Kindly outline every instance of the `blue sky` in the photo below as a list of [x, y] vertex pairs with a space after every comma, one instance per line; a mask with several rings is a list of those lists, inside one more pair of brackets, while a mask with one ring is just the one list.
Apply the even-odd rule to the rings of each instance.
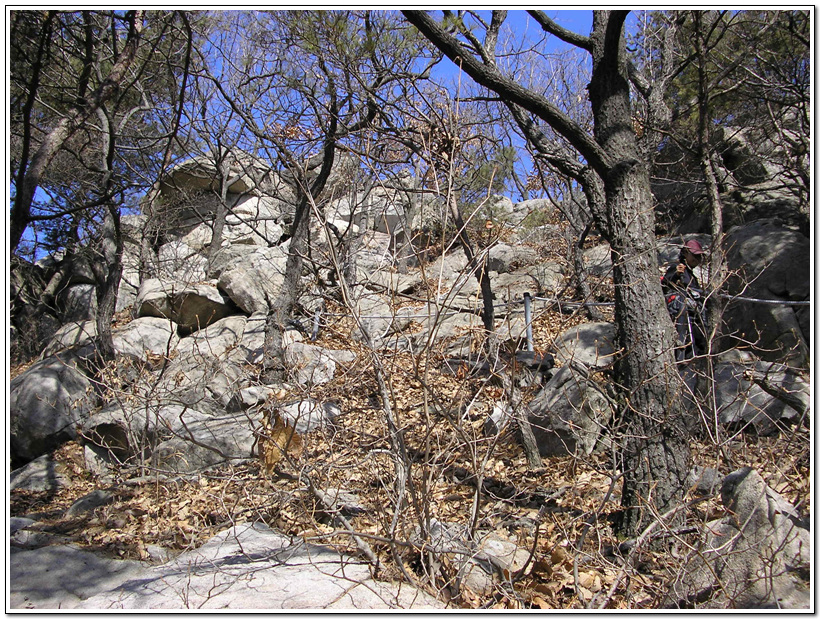
[[[592, 10], [572, 10], [544, 10], [545, 13], [561, 26], [579, 34], [588, 35], [591, 29], [592, 17]], [[516, 9], [509, 12], [508, 21], [524, 21], [529, 18], [525, 10], [520, 10]], [[538, 29], [540, 27], [530, 19], [530, 23], [529, 27]]]
[[[540, 40], [544, 37], [544, 33], [540, 25], [530, 17], [525, 9], [511, 9], [508, 13], [499, 38], [499, 45], [503, 46], [505, 33], [511, 30], [515, 41], [520, 42], [529, 40], [535, 42]], [[560, 26], [582, 35], [588, 35], [591, 29], [592, 21], [592, 10], [553, 10], [543, 11]], [[546, 47], [540, 47], [542, 51], [548, 53], [566, 50], [572, 47], [554, 36], [548, 36]], [[455, 74], [455, 66], [450, 60], [445, 60], [434, 70], [445, 77]], [[485, 22], [490, 22], [491, 10], [478, 10]], [[476, 33], [479, 39], [483, 39], [483, 32], [479, 29]], [[441, 11], [432, 11], [437, 18], [441, 17]], [[469, 16], [465, 21], [469, 21]]]

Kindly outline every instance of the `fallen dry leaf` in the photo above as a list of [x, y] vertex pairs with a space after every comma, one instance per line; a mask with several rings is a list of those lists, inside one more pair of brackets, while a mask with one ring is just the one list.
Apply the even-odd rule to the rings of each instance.
[[534, 605], [541, 609], [551, 609], [554, 607], [545, 600], [539, 596], [533, 596], [531, 600]]
[[[295, 428], [285, 423], [276, 411], [267, 409], [263, 419], [263, 429], [260, 435], [260, 445], [259, 454], [267, 473], [271, 474], [279, 461], [287, 454], [294, 458], [299, 458], [302, 454], [304, 446], [301, 436], [295, 432]], [[274, 421], [271, 423], [271, 416]]]

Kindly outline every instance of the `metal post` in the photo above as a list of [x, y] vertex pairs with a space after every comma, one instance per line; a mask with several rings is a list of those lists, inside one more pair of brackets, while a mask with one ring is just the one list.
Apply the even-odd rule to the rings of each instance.
[[530, 352], [534, 351], [533, 339], [532, 324], [531, 296], [529, 292], [524, 292], [524, 300], [525, 318], [526, 328], [527, 350]]
[[312, 332], [311, 341], [316, 341], [318, 335], [320, 323], [321, 307], [320, 307], [315, 310], [313, 322], [313, 328]]

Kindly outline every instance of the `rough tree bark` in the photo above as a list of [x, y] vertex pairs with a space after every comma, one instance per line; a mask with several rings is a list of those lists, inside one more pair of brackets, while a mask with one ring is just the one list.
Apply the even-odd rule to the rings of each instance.
[[593, 64], [589, 95], [593, 113], [595, 138], [606, 154], [609, 164], [599, 171], [604, 183], [607, 211], [593, 214], [606, 231], [612, 252], [616, 323], [619, 344], [623, 353], [616, 362], [616, 379], [620, 383], [625, 434], [623, 449], [624, 483], [622, 505], [626, 508], [622, 529], [629, 536], [637, 535], [652, 518], [651, 507], [663, 512], [683, 498], [690, 459], [689, 437], [685, 429], [681, 400], [676, 394], [681, 385], [673, 357], [674, 338], [663, 299], [657, 268], [654, 211], [647, 164], [641, 160], [631, 119], [627, 57], [623, 26], [627, 11], [595, 11], [590, 39]]
[[97, 281], [97, 297], [98, 305], [96, 318], [97, 332], [97, 345], [98, 355], [102, 362], [113, 360], [115, 355], [111, 330], [123, 268], [122, 264], [123, 248], [123, 241], [120, 226], [120, 217], [119, 208], [112, 204], [107, 208], [103, 225], [101, 239], [103, 259], [94, 268]]
[[[101, 228], [99, 253], [101, 257], [92, 263], [92, 268], [96, 282], [97, 312], [96, 316], [97, 336], [97, 349], [99, 361], [105, 363], [115, 358], [112, 334], [112, 324], [123, 269], [122, 260], [124, 245], [120, 225], [120, 211], [118, 206], [110, 200], [106, 202], [106, 208]], [[113, 166], [116, 149], [116, 136], [106, 109], [102, 106], [97, 110], [103, 131], [104, 146], [103, 151], [106, 155], [102, 165], [105, 172], [102, 192], [106, 195], [110, 193], [113, 185]]]

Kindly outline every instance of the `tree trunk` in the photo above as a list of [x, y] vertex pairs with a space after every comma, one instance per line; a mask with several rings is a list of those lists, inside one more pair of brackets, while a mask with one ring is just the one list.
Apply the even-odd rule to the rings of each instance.
[[403, 193], [407, 199], [407, 206], [404, 210], [402, 222], [395, 236], [394, 242], [397, 249], [396, 251], [399, 273], [406, 274], [410, 266], [414, 266], [414, 261], [424, 260], [428, 247], [418, 248], [422, 251], [420, 258], [413, 236], [413, 224], [416, 217], [421, 211], [424, 206], [422, 191], [423, 181], [421, 169], [421, 158], [417, 158], [414, 164], [414, 169], [411, 187], [404, 187]]
[[709, 293], [706, 306], [707, 314], [706, 318], [709, 353], [715, 348], [714, 344], [723, 311], [724, 304], [717, 292], [727, 276], [727, 270], [723, 248], [723, 207], [716, 178], [711, 143], [711, 115], [709, 109], [709, 80], [706, 57], [708, 47], [705, 33], [709, 30], [709, 25], [703, 23], [704, 14], [700, 11], [692, 11], [694, 24], [698, 75], [698, 146], [699, 162], [704, 180], [710, 216], [710, 230], [712, 238], [709, 259], [709, 279], [707, 287]]
[[103, 260], [98, 271], [95, 267], [95, 277], [98, 281], [97, 286], [97, 296], [98, 306], [96, 318], [98, 345], [98, 353], [102, 362], [113, 360], [115, 356], [112, 334], [112, 325], [122, 272], [123, 242], [120, 227], [120, 216], [118, 208], [110, 204], [106, 213], [102, 233], [102, 248]]
[[[100, 237], [100, 250], [101, 260], [95, 261], [92, 266], [96, 282], [96, 293], [98, 305], [96, 318], [97, 334], [97, 349], [99, 361], [103, 364], [116, 358], [111, 329], [122, 271], [123, 242], [120, 225], [120, 212], [118, 207], [109, 201], [106, 206]], [[110, 192], [114, 176], [113, 167], [116, 150], [116, 136], [106, 109], [100, 106], [97, 112], [103, 131], [106, 156], [103, 163], [105, 174], [103, 189], [106, 195]]]
[[695, 49], [698, 77], [698, 155], [709, 207], [712, 242], [709, 254], [709, 280], [701, 283], [707, 291], [705, 325], [706, 331], [707, 357], [703, 374], [699, 377], [698, 394], [704, 398], [711, 413], [709, 418], [715, 420], [710, 430], [711, 437], [715, 442], [720, 442], [721, 426], [717, 420], [718, 403], [715, 376], [715, 361], [712, 354], [719, 346], [719, 331], [724, 307], [724, 303], [719, 294], [719, 290], [727, 275], [727, 271], [723, 246], [723, 209], [716, 177], [711, 142], [711, 115], [709, 109], [709, 80], [706, 57], [708, 44], [706, 31], [712, 32], [710, 25], [703, 23], [703, 11], [692, 11], [695, 39]]
[[653, 204], [646, 164], [640, 158], [632, 125], [623, 31], [624, 12], [596, 11], [593, 20], [592, 45], [593, 69], [589, 92], [594, 118], [594, 135], [609, 160], [603, 176], [606, 199], [606, 213], [594, 213], [598, 224], [610, 243], [612, 255], [617, 335], [621, 353], [616, 362], [616, 381], [621, 387], [621, 415], [625, 431], [622, 448], [624, 518], [620, 529], [628, 536], [637, 535], [651, 520], [653, 511], [661, 513], [683, 498], [690, 459], [690, 450], [679, 393], [680, 381], [673, 359], [674, 342], [671, 325], [664, 305], [656, 259]]
[[622, 532], [631, 537], [637, 535], [650, 521], [652, 514], [643, 509], [651, 506], [661, 513], [683, 497], [690, 456], [689, 437], [686, 431], [681, 400], [677, 397], [680, 381], [672, 356], [674, 345], [669, 318], [665, 308], [656, 264], [651, 203], [648, 190], [648, 176], [644, 167], [639, 165], [621, 177], [610, 179], [611, 190], [608, 201], [612, 227], [610, 239], [614, 269], [616, 327], [619, 347], [623, 354], [617, 358], [615, 380], [622, 387], [621, 414], [624, 430], [622, 461], [624, 476], [622, 504], [625, 510]]
[[282, 380], [285, 366], [282, 339], [283, 334], [297, 301], [304, 255], [306, 249], [310, 217], [310, 202], [308, 196], [303, 196], [296, 208], [293, 228], [282, 286], [276, 299], [269, 300], [270, 308], [266, 321], [264, 371], [268, 380]]
[[494, 313], [493, 296], [486, 260], [478, 260], [467, 233], [466, 226], [457, 203], [455, 194], [451, 188], [447, 197], [449, 209], [456, 225], [458, 238], [467, 259], [470, 272], [474, 273], [480, 287], [483, 303], [482, 320], [485, 330], [489, 333], [494, 332]]
[[230, 152], [222, 152], [221, 148], [218, 157], [222, 157], [217, 163], [219, 185], [220, 189], [214, 216], [211, 242], [207, 254], [208, 271], [212, 268], [213, 262], [222, 245], [223, 235], [224, 229], [226, 222], [228, 206], [227, 207], [230, 169], [230, 163], [228, 159]]
[[307, 248], [311, 210], [312, 206], [323, 192], [332, 169], [335, 157], [337, 122], [335, 115], [331, 115], [330, 126], [326, 134], [320, 171], [312, 183], [308, 184], [306, 172], [295, 169], [295, 189], [299, 198], [293, 222], [293, 234], [291, 238], [283, 283], [279, 294], [275, 300], [269, 300], [270, 310], [266, 319], [265, 350], [263, 372], [268, 380], [282, 379], [285, 366], [282, 336], [298, 299], [304, 254]]
[[[372, 193], [375, 183], [372, 178], [365, 181], [361, 192], [363, 196], [360, 208], [351, 222], [353, 224], [341, 240], [340, 246], [338, 267], [342, 275], [351, 287], [356, 285], [358, 279], [357, 262], [357, 254], [371, 225], [373, 202]], [[356, 200], [357, 190], [357, 185], [351, 186], [351, 200]], [[358, 227], [358, 232], [354, 233], [354, 226]]]

